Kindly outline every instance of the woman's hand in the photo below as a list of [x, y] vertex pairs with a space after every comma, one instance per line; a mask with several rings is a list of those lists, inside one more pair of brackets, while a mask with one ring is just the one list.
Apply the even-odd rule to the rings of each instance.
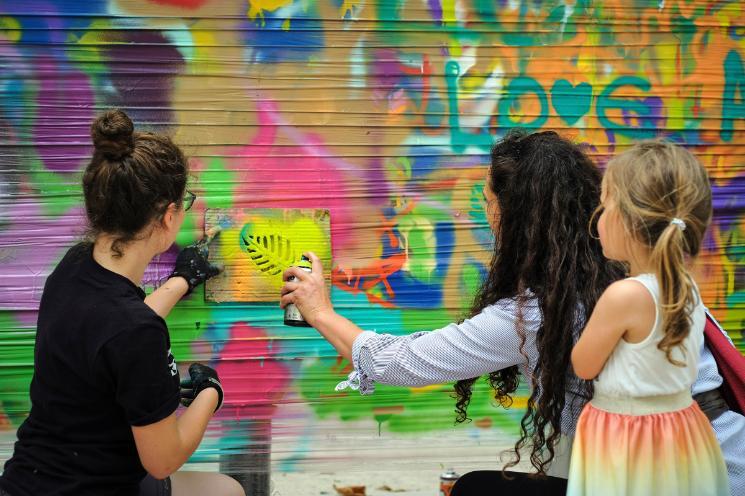
[[327, 292], [323, 275], [323, 268], [320, 260], [316, 254], [312, 252], [303, 253], [312, 262], [312, 271], [309, 273], [297, 267], [291, 267], [284, 271], [283, 276], [284, 284], [281, 290], [280, 308], [284, 308], [291, 303], [295, 304], [305, 320], [312, 326], [317, 327], [316, 323], [325, 315], [333, 314], [334, 311]]
[[221, 268], [210, 263], [208, 259], [208, 248], [209, 244], [219, 232], [219, 230], [210, 231], [199, 241], [183, 248], [178, 254], [174, 270], [170, 277], [174, 277], [178, 276], [182, 277], [187, 281], [188, 289], [186, 295], [190, 294], [199, 284], [203, 283], [208, 279], [215, 276], [221, 272]]
[[195, 287], [207, 279], [216, 275], [222, 270], [218, 267], [213, 265], [207, 260], [209, 243], [219, 233], [219, 229], [212, 229], [199, 241], [186, 247], [179, 252], [174, 270], [165, 283], [144, 299], [145, 303], [157, 314], [165, 319], [173, 308], [182, 297], [192, 292]]
[[284, 308], [289, 304], [294, 303], [306, 321], [323, 335], [345, 359], [352, 362], [352, 349], [354, 341], [363, 331], [352, 322], [340, 315], [336, 314], [330, 301], [325, 285], [322, 266], [319, 258], [312, 251], [304, 254], [312, 263], [312, 271], [309, 273], [297, 267], [290, 267], [283, 274], [284, 285], [281, 290], [280, 306]]
[[188, 407], [192, 404], [196, 397], [205, 389], [212, 388], [216, 390], [218, 398], [216, 406], [214, 410], [215, 412], [219, 410], [223, 404], [224, 392], [217, 373], [214, 369], [200, 363], [192, 363], [188, 370], [190, 377], [181, 381], [180, 401], [183, 406]]

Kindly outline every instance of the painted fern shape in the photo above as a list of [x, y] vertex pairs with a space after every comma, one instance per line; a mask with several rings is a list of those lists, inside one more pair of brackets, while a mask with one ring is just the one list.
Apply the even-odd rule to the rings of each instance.
[[280, 274], [284, 269], [293, 264], [296, 258], [292, 246], [291, 240], [276, 233], [250, 235], [244, 234], [240, 237], [244, 249], [250, 258], [262, 273], [273, 276]]

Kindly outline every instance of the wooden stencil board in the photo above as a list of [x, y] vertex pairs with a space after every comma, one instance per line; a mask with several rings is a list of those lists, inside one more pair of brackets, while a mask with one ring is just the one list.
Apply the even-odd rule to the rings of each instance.
[[223, 272], [207, 281], [205, 295], [206, 301], [219, 302], [279, 302], [283, 271], [298, 262], [303, 252], [313, 251], [321, 258], [328, 287], [330, 287], [331, 254], [330, 217], [328, 210], [320, 209], [274, 209], [208, 209], [205, 214], [205, 232], [218, 225], [221, 231], [209, 246], [209, 258], [211, 262], [225, 266]]

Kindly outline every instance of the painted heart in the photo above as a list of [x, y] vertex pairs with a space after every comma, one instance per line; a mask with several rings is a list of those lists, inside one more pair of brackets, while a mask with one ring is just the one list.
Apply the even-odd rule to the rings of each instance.
[[574, 86], [567, 80], [562, 79], [556, 81], [551, 90], [552, 103], [558, 115], [571, 126], [575, 123], [590, 110], [592, 99], [592, 86], [584, 82]]

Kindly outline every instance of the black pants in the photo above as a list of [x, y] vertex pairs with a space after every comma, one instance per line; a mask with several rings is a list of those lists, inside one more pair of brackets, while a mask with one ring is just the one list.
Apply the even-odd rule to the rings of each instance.
[[[139, 496], [171, 496], [171, 490], [170, 477], [163, 480], [158, 480], [153, 478], [149, 475], [147, 475], [140, 484], [139, 492]], [[12, 496], [1, 488], [0, 488], [0, 496]]]
[[508, 494], [513, 494], [517, 496], [565, 496], [567, 487], [567, 479], [552, 477], [530, 477], [529, 474], [508, 471], [504, 473], [509, 479], [505, 478], [502, 471], [475, 471], [464, 474], [454, 486], [450, 496], [494, 496]]

